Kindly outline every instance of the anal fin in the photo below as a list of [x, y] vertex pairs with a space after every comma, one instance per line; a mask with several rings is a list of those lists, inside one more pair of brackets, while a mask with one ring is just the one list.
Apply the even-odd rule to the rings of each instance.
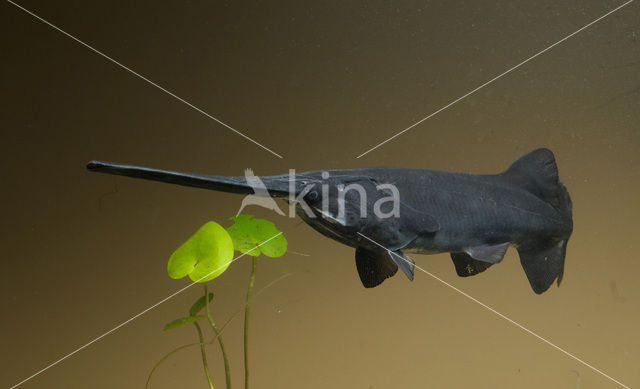
[[357, 270], [363, 285], [367, 288], [371, 288], [379, 285], [386, 279], [395, 275], [398, 269], [398, 265], [392, 260], [388, 251], [384, 250], [371, 250], [361, 247], [357, 247], [355, 257]]
[[473, 258], [468, 254], [463, 252], [452, 252], [451, 255], [457, 274], [462, 277], [466, 277], [475, 275], [480, 273], [484, 271], [492, 265], [492, 263], [477, 260]]

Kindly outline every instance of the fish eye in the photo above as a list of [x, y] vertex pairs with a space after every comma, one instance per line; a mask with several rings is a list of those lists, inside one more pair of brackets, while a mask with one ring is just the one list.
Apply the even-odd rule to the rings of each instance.
[[309, 199], [313, 201], [314, 200], [316, 200], [319, 196], [317, 192], [318, 191], [310, 191], [307, 196], [308, 196]]

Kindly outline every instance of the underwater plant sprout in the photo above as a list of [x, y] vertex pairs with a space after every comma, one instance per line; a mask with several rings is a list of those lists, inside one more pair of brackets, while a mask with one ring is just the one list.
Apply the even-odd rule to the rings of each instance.
[[[222, 226], [212, 221], [208, 222], [178, 248], [170, 257], [167, 268], [170, 277], [176, 279], [188, 276], [196, 283], [203, 283], [204, 294], [189, 308], [189, 316], [174, 320], [167, 324], [164, 329], [168, 330], [194, 324], [198, 335], [203, 367], [209, 388], [214, 389], [213, 379], [208, 365], [205, 347], [207, 345], [199, 321], [206, 317], [219, 344], [224, 364], [226, 388], [231, 389], [230, 363], [222, 337], [221, 331], [215, 323], [210, 310], [210, 303], [213, 298], [213, 293], [209, 293], [207, 283], [221, 275], [231, 263], [234, 249], [252, 257], [252, 265], [244, 310], [245, 314], [244, 327], [244, 356], [245, 388], [249, 389], [249, 330], [251, 302], [257, 267], [257, 258], [262, 254], [273, 258], [282, 256], [287, 250], [287, 241], [273, 223], [263, 219], [255, 219], [249, 215], [238, 215], [231, 218], [234, 224], [225, 230]], [[147, 387], [156, 368], [166, 355], [152, 370], [147, 380]], [[198, 314], [204, 309], [205, 315]]]

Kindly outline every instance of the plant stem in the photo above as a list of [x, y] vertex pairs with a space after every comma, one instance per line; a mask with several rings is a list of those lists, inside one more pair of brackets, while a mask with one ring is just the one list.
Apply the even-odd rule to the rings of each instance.
[[197, 330], [200, 343], [200, 346], [203, 364], [204, 369], [206, 376], [210, 389], [214, 389], [214, 387], [209, 370], [207, 360], [205, 347], [203, 334], [200, 326], [198, 322], [193, 322]]
[[[219, 332], [214, 338], [209, 341], [204, 342], [192, 343], [180, 346], [174, 349], [166, 354], [154, 365], [149, 374], [145, 385], [145, 389], [149, 389], [151, 380], [155, 372], [163, 362], [167, 360], [170, 356], [190, 347], [201, 345], [210, 345], [219, 338], [227, 326], [243, 309], [239, 309], [232, 314], [232, 315], [222, 326], [219, 330]], [[253, 296], [254, 298], [258, 296], [267, 289], [283, 279], [291, 275], [291, 273], [287, 273], [274, 280], [267, 285], [261, 289]]]
[[248, 344], [249, 332], [249, 328], [251, 301], [251, 297], [254, 285], [255, 278], [257, 265], [257, 257], [253, 255], [252, 260], [252, 268], [247, 292], [245, 308], [244, 336], [244, 358], [245, 380], [245, 389], [249, 389], [249, 349]]
[[145, 385], [145, 389], [149, 388], [152, 377], [156, 370], [160, 365], [160, 364], [166, 360], [172, 355], [180, 351], [189, 347], [204, 344], [202, 343], [192, 343], [186, 345], [180, 346], [171, 351], [164, 356], [154, 365], [149, 374]]
[[207, 318], [215, 334], [219, 344], [223, 358], [225, 370], [226, 389], [231, 389], [231, 382], [230, 367], [228, 358], [224, 344], [222, 339], [221, 334], [214, 321], [210, 311], [208, 297], [209, 296], [207, 283], [204, 283], [205, 303], [206, 301], [205, 308]]

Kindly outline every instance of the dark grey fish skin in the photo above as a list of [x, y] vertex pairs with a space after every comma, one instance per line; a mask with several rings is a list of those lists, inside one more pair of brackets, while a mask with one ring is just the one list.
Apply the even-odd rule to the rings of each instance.
[[[508, 247], [512, 245], [518, 250], [521, 262], [533, 290], [538, 294], [547, 290], [555, 279], [560, 284], [563, 274], [566, 245], [572, 231], [572, 203], [566, 188], [559, 180], [554, 155], [550, 150], [541, 147], [518, 159], [503, 173], [491, 175], [476, 175], [432, 170], [386, 167], [344, 170], [313, 171], [296, 174], [291, 195], [289, 175], [260, 177], [272, 197], [285, 198], [300, 196], [308, 206], [307, 211], [297, 203], [296, 213], [307, 223], [325, 236], [356, 249], [356, 266], [364, 287], [375, 287], [400, 269], [413, 280], [413, 261], [402, 252], [425, 254], [450, 252], [457, 274], [463, 277], [474, 275], [501, 261]], [[92, 160], [87, 166], [88, 170], [241, 194], [253, 194], [253, 189], [242, 176], [235, 177], [182, 173]], [[393, 202], [381, 200], [399, 198], [399, 217], [379, 217], [380, 211], [389, 215]], [[346, 190], [350, 184], [356, 184], [364, 189], [366, 201], [362, 204], [357, 190]], [[379, 186], [389, 184], [397, 188], [397, 192]], [[367, 215], [361, 218], [363, 205]], [[343, 214], [338, 213], [342, 200]]]

